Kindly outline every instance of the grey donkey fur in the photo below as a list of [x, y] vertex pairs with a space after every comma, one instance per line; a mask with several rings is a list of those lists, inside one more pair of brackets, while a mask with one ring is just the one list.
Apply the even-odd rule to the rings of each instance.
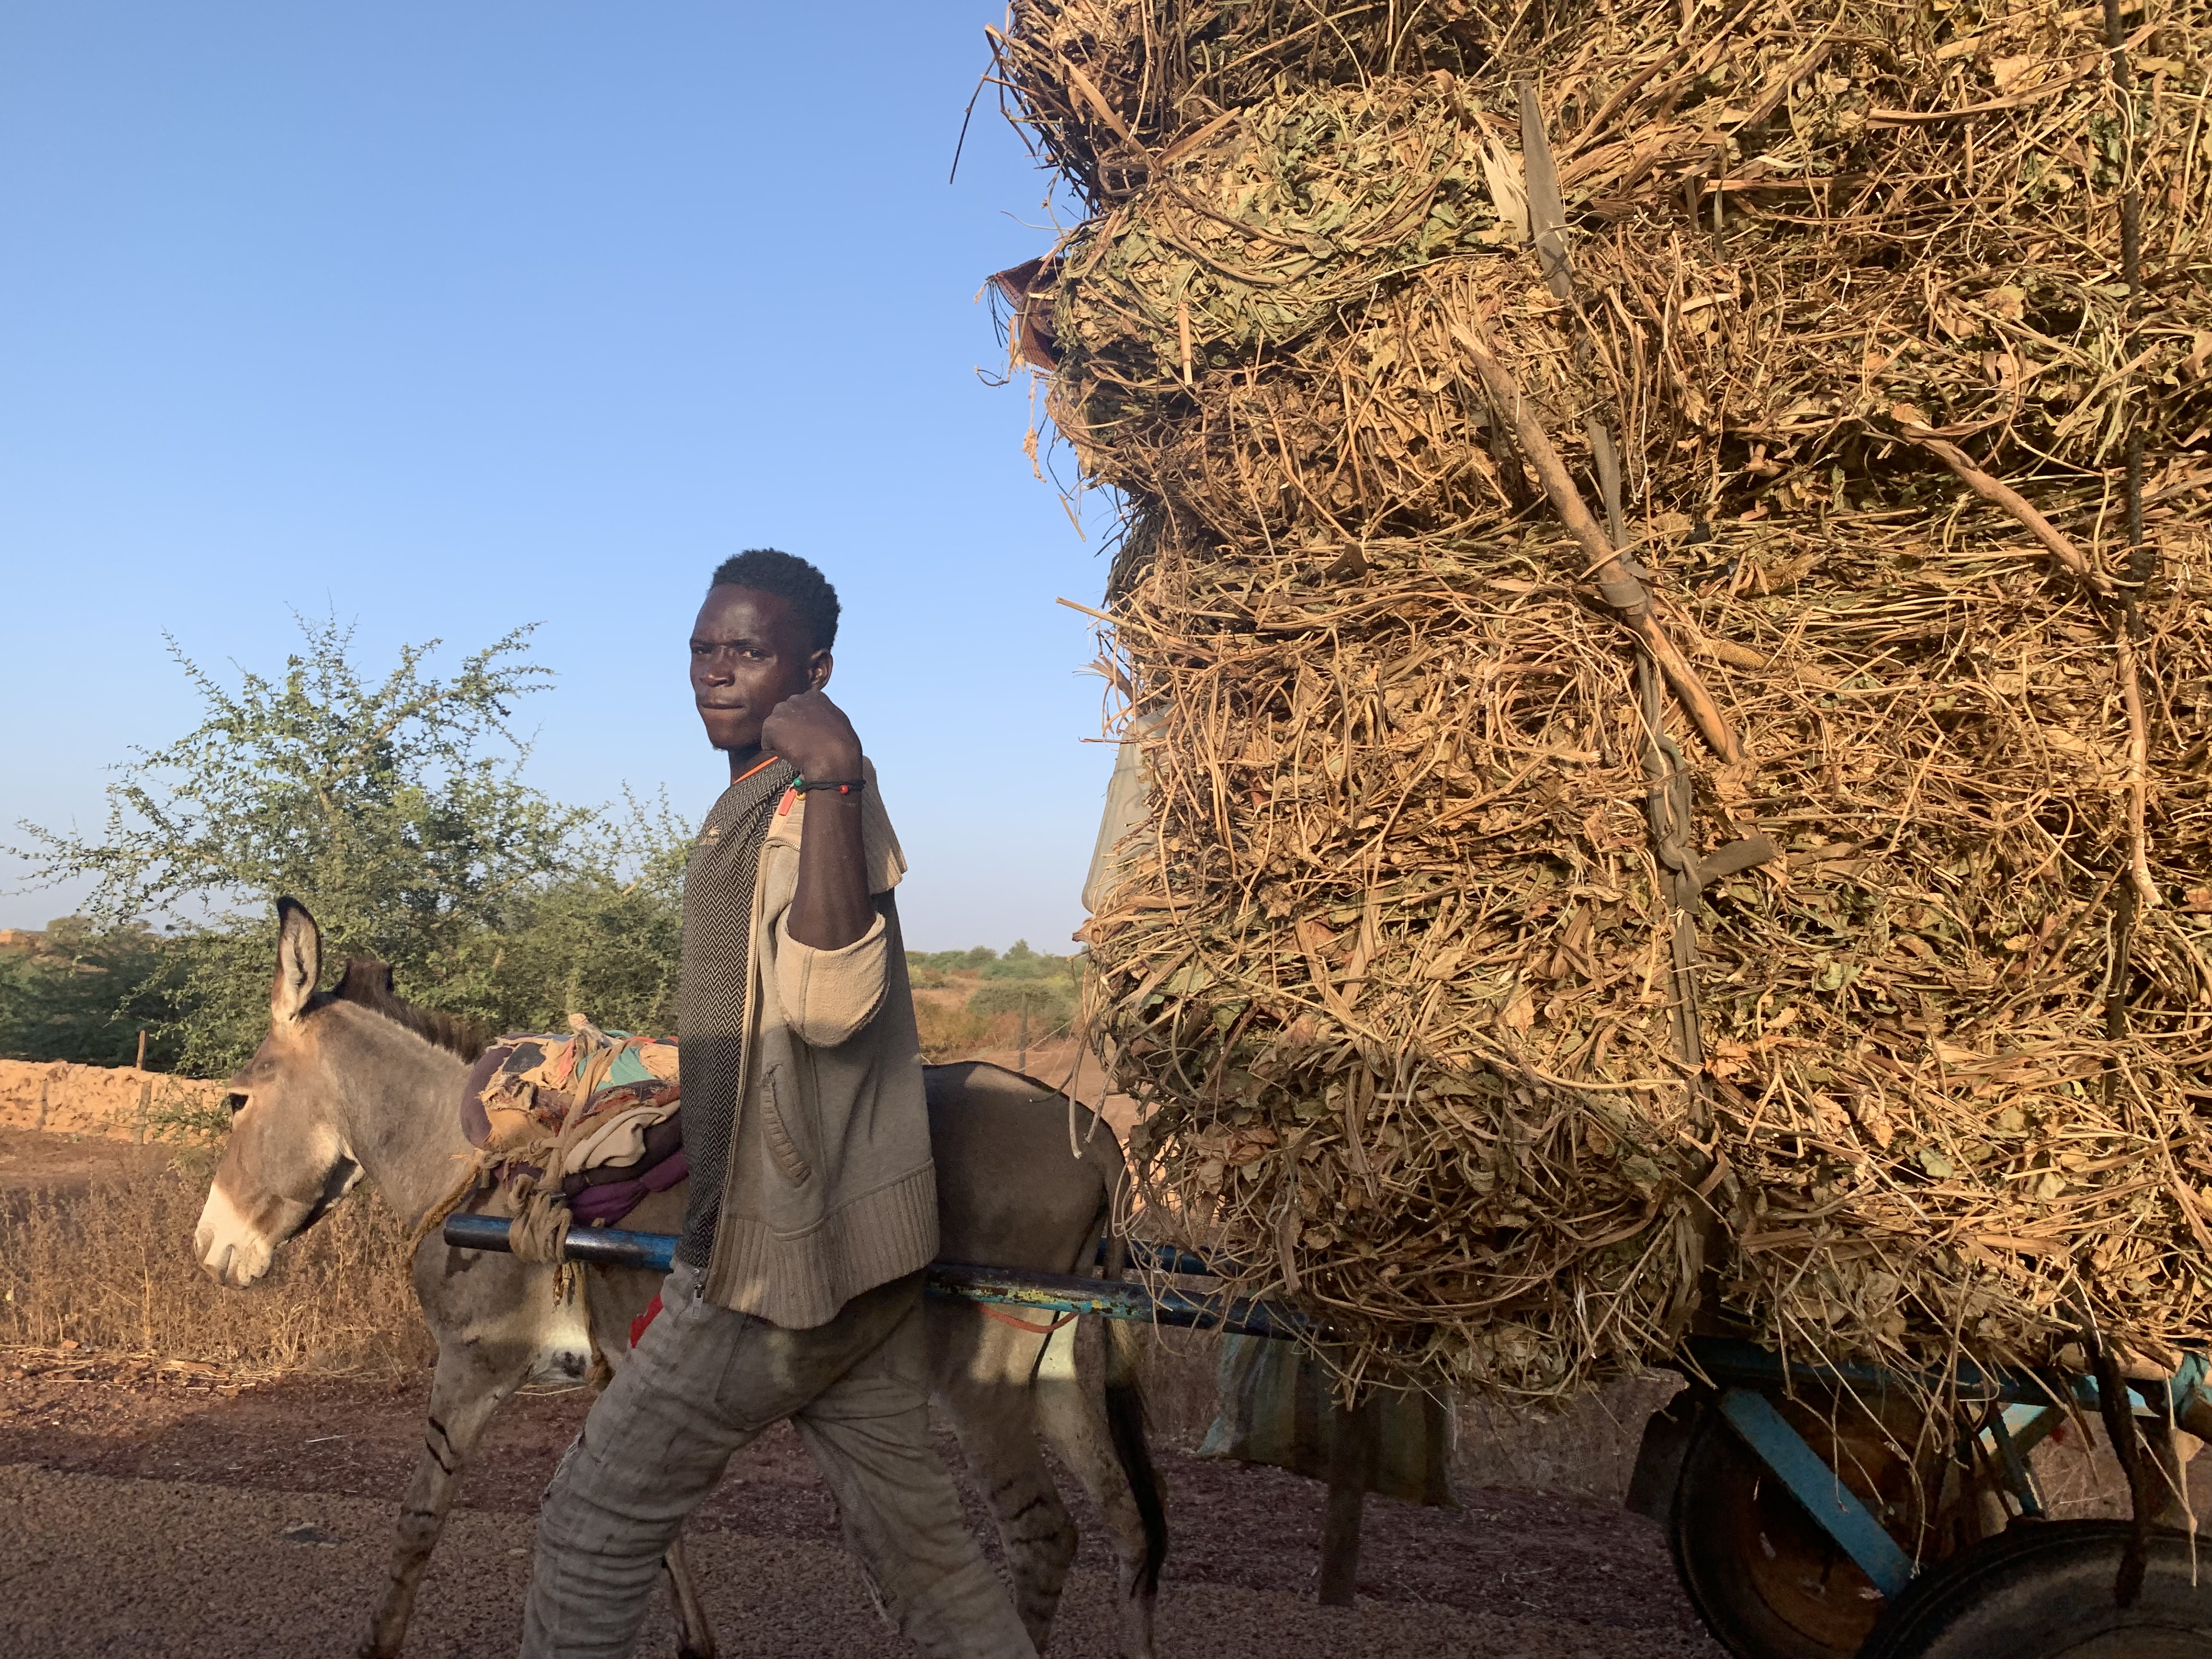
[[[305, 908], [284, 900], [269, 1035], [231, 1085], [234, 1128], [213, 1181], [195, 1242], [202, 1267], [223, 1283], [245, 1286], [265, 1273], [276, 1247], [310, 1225], [364, 1177], [411, 1224], [446, 1196], [472, 1152], [458, 1123], [459, 1097], [476, 1043], [459, 1023], [413, 1008], [393, 995], [382, 963], [351, 963], [338, 993], [319, 992], [320, 934]], [[935, 1404], [949, 1420], [995, 1515], [1021, 1615], [1042, 1654], [1076, 1546], [1075, 1528], [1040, 1453], [1040, 1431], [1082, 1482], [1103, 1515], [1120, 1567], [1121, 1644], [1127, 1659], [1152, 1659], [1158, 1577], [1167, 1540], [1162, 1494], [1146, 1447], [1133, 1333], [1088, 1317], [1048, 1332], [992, 1319], [974, 1304], [933, 1300], [926, 1307]], [[416, 1249], [412, 1279], [438, 1352], [422, 1451], [403, 1504], [386, 1591], [358, 1652], [368, 1659], [392, 1659], [401, 1650], [420, 1583], [475, 1442], [500, 1404], [526, 1381], [584, 1381], [595, 1352], [614, 1367], [626, 1356], [629, 1326], [659, 1288], [657, 1274], [586, 1268], [580, 1297], [559, 1297], [551, 1266], [449, 1248], [433, 1235]], [[930, 1067], [928, 1106], [939, 1179], [943, 1260], [1054, 1273], [1086, 1273], [1127, 1176], [1116, 1137], [1080, 1109], [1080, 1157], [1072, 1157], [1063, 1097], [995, 1066]], [[665, 1563], [684, 1656], [711, 1659], [717, 1644], [678, 1542]], [[681, 1184], [647, 1200], [624, 1224], [641, 1231], [678, 1231], [687, 1192]], [[509, 1207], [494, 1194], [475, 1202], [487, 1214]]]

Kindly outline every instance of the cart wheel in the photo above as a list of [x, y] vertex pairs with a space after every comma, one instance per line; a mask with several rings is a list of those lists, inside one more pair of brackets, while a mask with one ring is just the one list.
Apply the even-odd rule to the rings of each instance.
[[2123, 1521], [2021, 1522], [1918, 1577], [1868, 1642], [1862, 1659], [2204, 1659], [2212, 1655], [2212, 1576], [2193, 1571], [2186, 1534], [2162, 1530], [2152, 1534], [2142, 1591], [2130, 1608], [2117, 1607], [2112, 1590], [2130, 1528]]
[[[1738, 1659], [1849, 1659], [1857, 1654], [1885, 1609], [1880, 1592], [1746, 1447], [1715, 1410], [1701, 1411], [1685, 1449], [1669, 1519], [1671, 1550], [1687, 1595], [1712, 1635]], [[1910, 1471], [1869, 1423], [1863, 1435], [1845, 1432], [1841, 1439], [1802, 1407], [1777, 1401], [1796, 1427], [1844, 1474], [1844, 1483], [1880, 1515], [1898, 1510], [1911, 1489]]]

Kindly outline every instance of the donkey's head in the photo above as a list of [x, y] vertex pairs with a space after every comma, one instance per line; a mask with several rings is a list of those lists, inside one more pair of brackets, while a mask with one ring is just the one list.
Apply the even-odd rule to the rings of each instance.
[[251, 1060], [228, 1081], [233, 1127], [196, 1231], [196, 1254], [204, 1268], [225, 1285], [248, 1285], [266, 1273], [276, 1246], [309, 1226], [358, 1181], [362, 1172], [332, 1110], [339, 1091], [313, 1024], [321, 969], [320, 932], [307, 908], [289, 897], [278, 900], [280, 923], [276, 972], [271, 986], [270, 1029]]
[[389, 1141], [393, 1126], [354, 1123], [360, 1104], [408, 1060], [447, 1071], [471, 1051], [471, 1035], [459, 1023], [411, 1008], [392, 993], [390, 968], [371, 959], [352, 960], [337, 993], [319, 992], [322, 951], [319, 927], [304, 905], [283, 897], [269, 1031], [249, 1063], [228, 1081], [233, 1127], [198, 1226], [195, 1252], [203, 1268], [225, 1285], [249, 1285], [268, 1271], [276, 1248], [315, 1223], [363, 1177], [355, 1136]]

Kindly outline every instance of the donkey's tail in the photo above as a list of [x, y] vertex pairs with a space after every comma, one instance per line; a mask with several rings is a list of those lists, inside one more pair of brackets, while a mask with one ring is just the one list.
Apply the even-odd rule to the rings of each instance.
[[[1105, 1320], [1107, 1353], [1103, 1407], [1115, 1453], [1131, 1489], [1145, 1534], [1145, 1559], [1133, 1590], [1144, 1596], [1154, 1594], [1170, 1545], [1164, 1485], [1150, 1454], [1148, 1414], [1142, 1386], [1143, 1352], [1138, 1329], [1127, 1321]], [[1126, 1241], [1117, 1232], [1109, 1235], [1104, 1276], [1121, 1279], [1127, 1260]]]

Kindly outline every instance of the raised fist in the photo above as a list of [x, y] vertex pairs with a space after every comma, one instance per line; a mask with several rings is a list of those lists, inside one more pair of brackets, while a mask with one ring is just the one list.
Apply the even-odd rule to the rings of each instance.
[[845, 781], [861, 777], [861, 744], [846, 714], [821, 690], [805, 690], [785, 699], [774, 708], [762, 726], [761, 742], [763, 750], [783, 757], [809, 781]]

